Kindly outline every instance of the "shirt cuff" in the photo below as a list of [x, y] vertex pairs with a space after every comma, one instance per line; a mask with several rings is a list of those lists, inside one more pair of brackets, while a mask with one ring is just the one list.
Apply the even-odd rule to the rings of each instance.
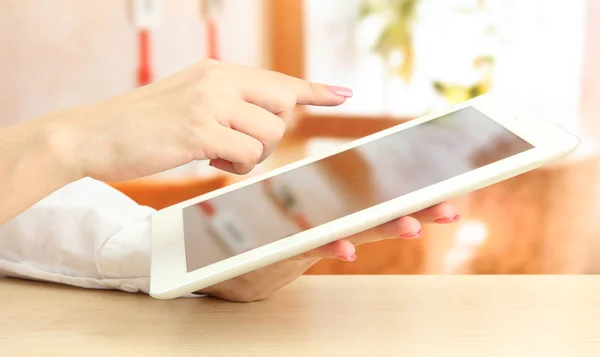
[[92, 289], [106, 289], [149, 293], [151, 218], [155, 210], [138, 204], [109, 185], [93, 179], [86, 178], [67, 185], [39, 202], [0, 227], [0, 276], [4, 276], [57, 283]]

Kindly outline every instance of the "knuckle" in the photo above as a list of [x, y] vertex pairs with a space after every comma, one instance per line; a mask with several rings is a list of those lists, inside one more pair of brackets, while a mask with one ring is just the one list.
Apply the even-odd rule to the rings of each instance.
[[189, 108], [187, 115], [190, 123], [192, 127], [197, 128], [204, 129], [212, 121], [214, 121], [214, 118], [203, 104], [201, 104], [205, 101], [209, 101], [204, 96], [200, 96], [197, 103]]
[[388, 237], [398, 237], [408, 233], [412, 233], [418, 231], [420, 228], [420, 224], [413, 218], [409, 216], [405, 216], [388, 223], [383, 226], [386, 232], [385, 232]]
[[210, 89], [211, 85], [202, 80], [200, 80], [193, 84], [193, 90], [189, 97], [182, 98], [185, 104], [181, 106], [182, 110], [188, 110], [190, 115], [197, 116], [198, 114], [205, 115], [208, 111], [213, 109], [214, 95]]
[[240, 168], [236, 168], [234, 171], [235, 174], [241, 175], [245, 175], [251, 172], [253, 168], [254, 167], [245, 167], [241, 169]]
[[212, 58], [205, 58], [198, 63], [203, 66], [214, 65], [218, 65], [221, 63], [217, 60]]
[[245, 158], [246, 162], [244, 163], [253, 164], [257, 163], [260, 159], [262, 155], [264, 149], [263, 145], [259, 141], [253, 140], [251, 145], [250, 143], [246, 149], [245, 154]]
[[397, 237], [401, 234], [400, 231], [400, 225], [398, 224], [398, 220], [394, 220], [377, 227], [378, 234], [382, 235], [386, 238], [390, 238]]
[[248, 143], [239, 147], [240, 152], [238, 152], [238, 158], [239, 164], [246, 165], [256, 165], [259, 161], [262, 155], [264, 149], [263, 145], [260, 141], [252, 139], [248, 141]]
[[288, 109], [292, 109], [296, 106], [297, 102], [297, 97], [295, 93], [291, 91], [287, 91], [285, 96], [284, 103]]
[[268, 73], [271, 73], [273, 76], [273, 78], [281, 83], [285, 83], [286, 82], [285, 80], [287, 76], [284, 74], [278, 71], [268, 70]]
[[204, 135], [204, 129], [198, 126], [191, 126], [186, 130], [184, 134], [185, 138], [182, 143], [187, 150], [193, 154], [196, 159], [215, 159], [217, 158], [216, 154], [207, 141]]
[[200, 81], [215, 80], [221, 78], [225, 75], [226, 71], [225, 69], [218, 61], [210, 59], [211, 60], [203, 60], [208, 61], [199, 66], [198, 71], [198, 77]]
[[280, 90], [278, 96], [274, 99], [273, 104], [273, 112], [280, 113], [290, 111], [294, 109], [296, 105], [297, 100], [295, 95], [292, 91], [284, 90]]
[[285, 134], [286, 130], [286, 126], [282, 119], [277, 118], [274, 122], [270, 127], [266, 138], [268, 141], [272, 141], [277, 142], [281, 140]]
[[213, 125], [214, 118], [201, 109], [191, 109], [186, 124], [181, 126], [182, 145], [195, 155], [202, 159], [216, 159], [217, 157], [216, 153], [211, 150], [209, 144], [211, 140], [207, 133], [212, 132], [211, 128]]

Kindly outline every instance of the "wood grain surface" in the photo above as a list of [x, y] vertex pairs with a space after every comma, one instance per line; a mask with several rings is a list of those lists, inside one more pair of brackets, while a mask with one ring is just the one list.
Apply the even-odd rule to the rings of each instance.
[[206, 298], [160, 301], [138, 294], [84, 290], [20, 281], [0, 280], [0, 350], [3, 356], [179, 356], [425, 356], [429, 357], [562, 356], [596, 356], [600, 346], [600, 331], [597, 327], [600, 316], [600, 278], [592, 276], [464, 276], [305, 276], [267, 300], [250, 304], [228, 303]]

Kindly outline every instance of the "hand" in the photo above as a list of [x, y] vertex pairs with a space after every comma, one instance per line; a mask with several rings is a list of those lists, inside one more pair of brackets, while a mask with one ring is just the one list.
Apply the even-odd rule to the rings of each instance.
[[375, 228], [323, 246], [298, 256], [279, 262], [199, 291], [198, 294], [205, 294], [226, 300], [240, 302], [250, 302], [265, 299], [273, 293], [292, 282], [321, 259], [326, 258], [340, 259], [347, 261], [352, 261], [356, 259], [355, 246], [389, 238], [414, 239], [419, 238], [423, 233], [421, 223], [436, 223], [441, 224], [457, 222], [460, 217], [452, 206], [447, 203], [442, 203], [409, 216], [404, 217]]
[[131, 179], [156, 173], [183, 165], [194, 160], [209, 160], [212, 166], [237, 174], [246, 174], [270, 155], [284, 134], [296, 105], [338, 106], [353, 94], [348, 89], [309, 82], [270, 71], [221, 63], [213, 60], [205, 60], [164, 80], [105, 101], [61, 113], [62, 128], [72, 128], [78, 139], [72, 151], [77, 152], [77, 162], [82, 174], [103, 181], [118, 181]]

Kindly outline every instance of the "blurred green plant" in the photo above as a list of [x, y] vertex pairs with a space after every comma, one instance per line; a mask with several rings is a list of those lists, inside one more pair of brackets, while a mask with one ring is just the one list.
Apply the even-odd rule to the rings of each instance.
[[[424, 0], [361, 0], [358, 19], [363, 20], [372, 16], [376, 16], [383, 20], [383, 25], [371, 51], [378, 54], [391, 66], [394, 73], [402, 78], [408, 83], [412, 79], [415, 58], [413, 43], [413, 29], [417, 19], [418, 7]], [[491, 84], [491, 76], [495, 60], [491, 55], [483, 54], [473, 59], [473, 70], [481, 74], [479, 79], [476, 83], [466, 84], [446, 83], [441, 80], [435, 80], [432, 84], [435, 91], [451, 103], [458, 103], [476, 97], [489, 91]], [[486, 0], [479, 0], [474, 6], [458, 7], [454, 10], [458, 13], [469, 13], [486, 10]], [[393, 57], [399, 52], [402, 56], [402, 61], [396, 61]], [[487, 30], [489, 36], [493, 33], [495, 28], [491, 27]]]
[[492, 73], [495, 61], [492, 56], [479, 56], [473, 60], [473, 67], [481, 73], [480, 77], [476, 82], [469, 84], [445, 83], [442, 81], [437, 80], [433, 82], [433, 86], [437, 93], [447, 100], [450, 103], [456, 104], [479, 96], [489, 92], [492, 84]]
[[364, 19], [374, 15], [378, 15], [382, 17], [384, 21], [384, 25], [378, 37], [374, 46], [373, 51], [381, 56], [390, 64], [392, 55], [399, 51], [402, 55], [402, 61], [392, 69], [408, 82], [411, 78], [413, 71], [414, 63], [413, 40], [412, 34], [418, 5], [421, 0], [363, 0], [360, 5], [359, 14], [359, 19]]

